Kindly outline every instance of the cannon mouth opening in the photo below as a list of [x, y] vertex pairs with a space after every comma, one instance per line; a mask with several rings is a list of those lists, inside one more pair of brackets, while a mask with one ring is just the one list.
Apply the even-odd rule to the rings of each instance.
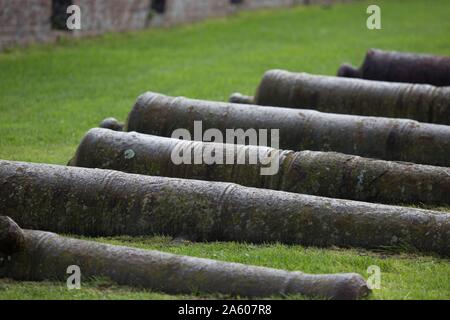
[[52, 29], [56, 30], [65, 31], [70, 31], [67, 27], [67, 19], [69, 18], [69, 14], [67, 12], [67, 8], [72, 5], [73, 5], [73, 1], [71, 0], [52, 0], [51, 23]]

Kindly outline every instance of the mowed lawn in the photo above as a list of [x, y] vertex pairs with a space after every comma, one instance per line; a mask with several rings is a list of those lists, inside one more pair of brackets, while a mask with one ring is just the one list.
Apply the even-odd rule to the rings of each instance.
[[[0, 159], [66, 164], [87, 130], [98, 125], [102, 119], [111, 116], [124, 120], [138, 95], [148, 90], [203, 99], [226, 100], [231, 92], [239, 91], [252, 95], [264, 71], [273, 67], [313, 73], [334, 75], [342, 62], [361, 63], [367, 49], [372, 47], [450, 55], [450, 0], [426, 0], [386, 0], [354, 3], [329, 7], [315, 6], [243, 13], [231, 17], [167, 29], [153, 29], [135, 33], [111, 34], [96, 38], [77, 40], [66, 40], [50, 45], [38, 45], [25, 49], [11, 50], [0, 55]], [[416, 253], [400, 254], [393, 249], [382, 252], [338, 248], [324, 249], [276, 244], [259, 245], [231, 243], [194, 243], [174, 241], [166, 237], [145, 237], [141, 238], [120, 237], [96, 240], [201, 257], [314, 273], [357, 272], [366, 277], [368, 266], [375, 265], [381, 267], [381, 289], [373, 291], [371, 299], [450, 299], [450, 260]], [[82, 290], [68, 291], [63, 283], [23, 283], [0, 279], [0, 299], [136, 299], [219, 298], [198, 293], [188, 296], [173, 296], [118, 286], [105, 279], [84, 279]], [[378, 3], [382, 10], [382, 30], [374, 31], [366, 29], [367, 5]]]

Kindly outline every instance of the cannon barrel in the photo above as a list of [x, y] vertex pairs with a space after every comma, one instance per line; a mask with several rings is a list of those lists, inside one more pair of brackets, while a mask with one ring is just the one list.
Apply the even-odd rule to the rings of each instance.
[[348, 64], [343, 64], [338, 71], [338, 76], [345, 77], [395, 82], [423, 83], [438, 86], [450, 86], [450, 57], [444, 56], [439, 56], [391, 51], [385, 51], [377, 49], [370, 49], [367, 53], [364, 61], [362, 65], [359, 69], [355, 68]]
[[312, 109], [323, 112], [369, 116], [413, 119], [422, 122], [450, 125], [450, 87], [439, 87], [423, 84], [412, 84], [344, 78], [290, 72], [281, 70], [270, 70], [263, 76], [253, 100], [249, 97], [237, 94], [233, 94], [230, 98], [230, 102], [243, 102], [261, 105], [287, 107], [303, 109]]
[[[269, 147], [221, 144], [176, 139], [147, 135], [133, 132], [127, 133], [95, 128], [89, 131], [82, 140], [70, 165], [79, 167], [109, 169], [139, 174], [205, 180], [231, 182], [251, 187], [263, 188], [330, 197], [391, 204], [428, 204], [441, 205], [450, 204], [450, 168], [376, 160], [331, 152], [275, 150]], [[220, 155], [214, 162], [207, 161], [206, 157], [211, 154]], [[201, 153], [202, 162], [195, 164], [195, 153]], [[181, 155], [186, 156], [184, 163], [179, 163], [174, 157]], [[264, 174], [263, 168], [269, 167], [273, 167], [270, 174]], [[226, 158], [228, 152], [233, 155], [228, 163]], [[272, 163], [267, 163], [266, 159], [271, 159]]]
[[[6, 277], [18, 280], [32, 281], [55, 280], [65, 281], [68, 276], [66, 272], [69, 266], [78, 266], [84, 280], [94, 277], [107, 277], [119, 284], [161, 291], [173, 294], [190, 294], [194, 292], [226, 294], [236, 296], [259, 297], [269, 297], [275, 295], [303, 294], [307, 296], [334, 299], [357, 299], [366, 295], [370, 292], [364, 279], [356, 273], [322, 274], [317, 275], [232, 263], [166, 253], [158, 251], [137, 249], [63, 237], [53, 233], [31, 230], [22, 230], [25, 246], [8, 258], [5, 257], [0, 265], [0, 277]], [[0, 229], [0, 248], [3, 244], [2, 229]], [[0, 250], [0, 256], [4, 256], [5, 252]]]
[[373, 158], [402, 161], [450, 167], [450, 126], [421, 123], [411, 120], [323, 113], [313, 110], [309, 110], [237, 104], [174, 97], [148, 92], [139, 97], [128, 117], [125, 130], [168, 137], [171, 137], [176, 129], [184, 129], [195, 135], [194, 128], [195, 121], [201, 121], [202, 130], [213, 129], [219, 130], [225, 138], [229, 129], [257, 130], [262, 129], [268, 130], [279, 129], [279, 144], [276, 148], [291, 150], [333, 151]]
[[239, 241], [255, 243], [277, 242], [310, 246], [330, 246], [376, 248], [391, 246], [439, 253], [443, 255], [449, 255], [450, 215], [426, 210], [327, 198], [263, 189], [244, 187], [237, 184], [139, 175], [107, 170], [4, 161], [0, 161], [0, 212], [12, 218], [24, 228], [87, 236], [140, 235], [162, 234], [182, 237], [196, 241]]

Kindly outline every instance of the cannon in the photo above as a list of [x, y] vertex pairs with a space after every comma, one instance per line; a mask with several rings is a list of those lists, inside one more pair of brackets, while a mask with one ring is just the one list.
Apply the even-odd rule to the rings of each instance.
[[342, 65], [338, 71], [338, 76], [342, 77], [357, 78], [394, 82], [424, 83], [439, 86], [450, 86], [450, 57], [444, 56], [439, 56], [391, 51], [385, 51], [377, 49], [370, 49], [367, 53], [364, 61], [361, 67], [357, 69], [347, 63]]
[[[83, 278], [106, 277], [119, 284], [165, 292], [171, 294], [214, 293], [251, 297], [270, 297], [274, 295], [283, 295], [300, 294], [315, 298], [338, 299], [357, 299], [371, 293], [365, 281], [360, 275], [353, 273], [327, 274], [309, 274], [212, 260], [166, 253], [158, 251], [138, 249], [64, 237], [54, 233], [32, 230], [23, 230], [8, 217], [0, 216], [0, 276], [23, 281], [36, 281], [53, 280], [66, 281], [67, 275], [66, 271], [69, 266], [77, 266]], [[23, 242], [23, 246], [11, 246], [11, 241], [15, 243]]]
[[246, 187], [231, 183], [203, 181], [139, 175], [107, 170], [5, 161], [0, 161], [0, 212], [13, 219], [24, 228], [89, 236], [104, 236], [127, 235], [134, 236], [162, 234], [197, 241], [232, 241], [256, 243], [278, 242], [288, 244], [325, 247], [331, 246], [373, 248], [395, 247], [449, 255], [450, 215], [426, 210], [312, 196], [271, 190]]
[[[246, 186], [329, 197], [390, 204], [411, 204], [450, 205], [450, 168], [378, 160], [331, 152], [276, 150], [271, 147], [235, 145], [175, 139], [136, 133], [117, 132], [105, 129], [93, 128], [85, 135], [69, 165], [90, 168], [108, 169], [146, 175], [205, 180], [231, 182]], [[264, 174], [263, 170], [268, 167], [274, 168], [274, 175]], [[203, 159], [199, 164], [194, 162], [196, 153], [200, 153]], [[207, 155], [216, 155], [214, 162], [208, 161]], [[185, 158], [181, 163], [177, 161], [180, 154]]]
[[412, 84], [344, 78], [290, 72], [281, 70], [270, 70], [264, 74], [254, 97], [244, 95], [236, 93], [230, 97], [229, 102], [296, 108], [301, 109], [312, 109], [323, 112], [369, 116], [413, 119], [422, 122], [450, 125], [450, 87], [439, 87], [423, 84]]
[[[422, 123], [411, 120], [323, 113], [313, 110], [273, 107], [228, 103], [166, 96], [161, 94], [147, 92], [139, 97], [128, 117], [124, 130], [167, 137], [171, 137], [179, 129], [186, 130], [194, 136], [198, 135], [194, 132], [196, 121], [201, 123], [201, 129], [206, 131], [210, 129], [221, 132], [224, 137], [228, 130], [239, 129], [256, 131], [267, 130], [273, 133], [279, 132], [279, 144], [276, 148], [297, 151], [307, 150], [320, 151], [332, 151], [364, 157], [450, 167], [450, 126]], [[226, 143], [236, 143], [227, 139]]]

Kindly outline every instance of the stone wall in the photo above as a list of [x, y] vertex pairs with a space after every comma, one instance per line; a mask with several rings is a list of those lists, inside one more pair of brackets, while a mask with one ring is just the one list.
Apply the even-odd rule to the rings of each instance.
[[225, 0], [166, 0], [166, 8], [164, 13], [155, 13], [152, 18], [151, 25], [166, 25], [164, 26], [186, 23], [203, 20], [209, 17], [214, 17], [227, 15], [229, 13], [230, 5], [230, 0]]
[[[54, 40], [59, 36], [79, 36], [109, 32], [143, 29], [149, 26], [167, 26], [198, 21], [211, 17], [218, 17], [227, 15], [240, 10], [249, 10], [267, 7], [283, 7], [301, 4], [308, 4], [341, 2], [350, 0], [0, 0], [0, 49], [32, 42], [46, 42]], [[62, 30], [60, 25], [64, 26], [65, 12], [62, 12], [63, 18], [60, 22], [55, 24], [55, 8], [66, 9], [68, 4], [80, 5], [82, 21], [82, 30], [73, 32]]]
[[98, 33], [114, 31], [121, 31], [142, 29], [146, 27], [150, 11], [150, 1], [140, 0], [73, 0], [72, 3], [79, 6], [81, 8], [82, 16], [82, 30], [78, 33]]
[[51, 0], [0, 0], [0, 49], [11, 46], [24, 44], [36, 41], [48, 41], [52, 40], [51, 27], [51, 22], [50, 18], [52, 10]]
[[219, 17], [228, 15], [240, 10], [251, 10], [264, 8], [285, 7], [297, 5], [322, 4], [330, 4], [334, 3], [356, 1], [354, 0], [165, 0], [165, 12], [154, 12], [148, 24], [152, 26], [167, 26], [198, 21], [211, 17]]
[[305, 0], [278, 0], [272, 1], [274, 0], [246, 0], [248, 1], [243, 1], [242, 6], [242, 7], [250, 9], [268, 8], [272, 7], [289, 6], [299, 4], [303, 4]]

